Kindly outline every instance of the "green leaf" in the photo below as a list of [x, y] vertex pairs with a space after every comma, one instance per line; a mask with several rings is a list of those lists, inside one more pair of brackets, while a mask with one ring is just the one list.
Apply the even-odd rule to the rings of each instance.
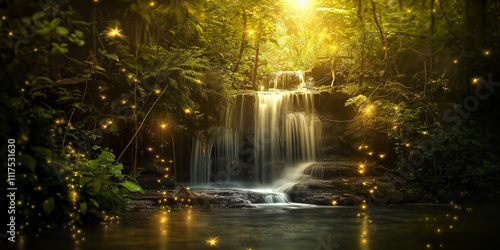
[[139, 192], [143, 194], [144, 194], [144, 190], [139, 186], [134, 183], [133, 183], [129, 181], [126, 181], [122, 183], [119, 183], [126, 188], [131, 192]]
[[32, 146], [31, 149], [37, 154], [45, 158], [46, 159], [48, 159], [52, 157], [52, 151], [49, 149], [44, 147], [36, 146]]
[[54, 209], [55, 207], [55, 199], [53, 197], [49, 197], [48, 199], [44, 201], [42, 207], [46, 214], [50, 214]]
[[18, 156], [18, 160], [23, 166], [28, 168], [31, 172], [34, 172], [36, 164], [36, 160], [32, 157], [28, 155], [24, 154]]
[[61, 36], [66, 36], [70, 33], [69, 32], [65, 27], [61, 26], [57, 26], [56, 29], [56, 33]]
[[346, 106], [350, 105], [354, 103], [357, 106], [361, 105], [364, 102], [368, 99], [366, 96], [362, 95], [358, 95], [358, 96], [351, 98], [350, 99], [346, 101], [345, 106]]
[[87, 210], [87, 204], [86, 202], [82, 202], [81, 204], [80, 202], [80, 209], [83, 214], [85, 214]]
[[55, 18], [51, 21], [50, 26], [53, 28], [57, 27], [57, 26], [61, 21], [61, 19], [59, 18]]
[[44, 15], [45, 17], [45, 12], [41, 11], [38, 11], [40, 12], [36, 12], [35, 15], [34, 13], [32, 17], [34, 20], [42, 18]]
[[92, 204], [96, 207], [99, 207], [99, 205], [97, 201], [91, 198], [89, 199]]
[[117, 164], [119, 165], [111, 165], [109, 168], [109, 172], [113, 174], [116, 177], [123, 178], [122, 172], [121, 172], [123, 168], [123, 165], [121, 164]]

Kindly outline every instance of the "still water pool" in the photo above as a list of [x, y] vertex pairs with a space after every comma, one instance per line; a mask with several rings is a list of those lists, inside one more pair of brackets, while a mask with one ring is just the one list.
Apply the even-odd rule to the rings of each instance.
[[84, 229], [85, 241], [77, 245], [62, 232], [47, 232], [39, 239], [20, 242], [18, 249], [162, 249], [319, 249], [364, 249], [368, 250], [383, 249], [500, 249], [500, 224], [499, 207], [440, 205], [388, 205], [386, 206], [350, 207], [333, 206], [329, 207], [312, 207], [297, 209], [286, 209], [271, 207], [252, 209], [224, 209], [181, 211], [149, 210], [131, 211], [124, 214], [119, 224], [101, 225]]

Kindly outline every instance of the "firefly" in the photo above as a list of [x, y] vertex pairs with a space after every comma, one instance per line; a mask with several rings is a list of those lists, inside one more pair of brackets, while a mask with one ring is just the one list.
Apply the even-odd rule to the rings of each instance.
[[479, 82], [479, 78], [473, 78], [472, 80], [472, 84], [473, 83], [475, 84]]
[[166, 124], [162, 124], [159, 126], [163, 129], [165, 129], [167, 125]]
[[484, 51], [484, 53], [486, 56], [490, 55], [490, 51], [489, 50], [485, 50], [487, 51]]
[[121, 33], [122, 30], [116, 27], [114, 28], [109, 28], [107, 34], [110, 37], [118, 37], [120, 38], [124, 36]]
[[152, 147], [148, 147], [147, 149], [148, 151], [152, 151], [154, 149]]
[[190, 114], [191, 112], [191, 110], [189, 109], [185, 109], [184, 111], [186, 114]]
[[211, 246], [215, 246], [217, 242], [217, 238], [212, 238], [209, 240], [207, 240], [207, 244], [209, 244]]
[[385, 158], [385, 154], [381, 154], [378, 156], [382, 159]]

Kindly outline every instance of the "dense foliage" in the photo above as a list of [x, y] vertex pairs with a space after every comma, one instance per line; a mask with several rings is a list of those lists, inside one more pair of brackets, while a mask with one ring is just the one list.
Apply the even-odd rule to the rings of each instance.
[[[498, 95], [494, 90], [500, 56], [499, 45], [500, 6], [496, 1], [450, 0], [413, 1], [407, 0], [311, 1], [259, 0], [82, 1], [5, 1], [0, 12], [1, 75], [0, 94], [1, 115], [0, 136], [4, 150], [9, 138], [16, 139], [18, 169], [16, 181], [23, 189], [18, 208], [25, 221], [34, 221], [27, 231], [65, 221], [79, 221], [90, 210], [119, 211], [130, 192], [143, 191], [135, 182], [137, 159], [146, 159], [147, 141], [156, 140], [162, 157], [167, 146], [175, 152], [174, 134], [185, 133], [203, 138], [209, 126], [214, 125], [233, 94], [246, 89], [255, 89], [266, 81], [268, 73], [283, 70], [308, 70], [318, 65], [329, 68], [334, 78], [331, 91], [346, 93], [352, 97], [346, 104], [352, 106], [358, 114], [348, 132], [367, 145], [381, 135], [394, 145], [394, 150], [384, 163], [409, 182], [404, 188], [411, 192], [428, 193], [439, 199], [474, 191], [498, 196], [499, 158], [499, 134], [496, 130]], [[130, 176], [123, 173], [123, 163], [129, 167]]]

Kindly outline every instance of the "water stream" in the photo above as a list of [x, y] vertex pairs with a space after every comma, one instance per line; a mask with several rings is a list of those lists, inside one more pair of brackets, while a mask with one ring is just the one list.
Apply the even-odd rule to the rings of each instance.
[[[316, 249], [320, 250], [337, 249], [385, 250], [390, 249], [498, 249], [497, 237], [500, 230], [498, 208], [478, 206], [457, 208], [452, 205], [394, 205], [392, 206], [371, 206], [365, 209], [358, 207], [340, 207], [336, 206], [287, 209], [263, 207], [259, 209], [231, 209], [166, 211], [162, 210], [132, 210], [123, 215], [121, 224], [100, 225], [82, 229], [86, 240], [77, 245], [73, 242], [69, 233], [58, 231], [42, 232], [40, 238], [18, 242], [19, 250], [40, 249], [70, 249], [81, 250], [120, 249], [124, 250], [133, 249], [255, 249], [287, 249], [291, 250]], [[210, 245], [210, 239], [215, 239], [214, 246]]]

